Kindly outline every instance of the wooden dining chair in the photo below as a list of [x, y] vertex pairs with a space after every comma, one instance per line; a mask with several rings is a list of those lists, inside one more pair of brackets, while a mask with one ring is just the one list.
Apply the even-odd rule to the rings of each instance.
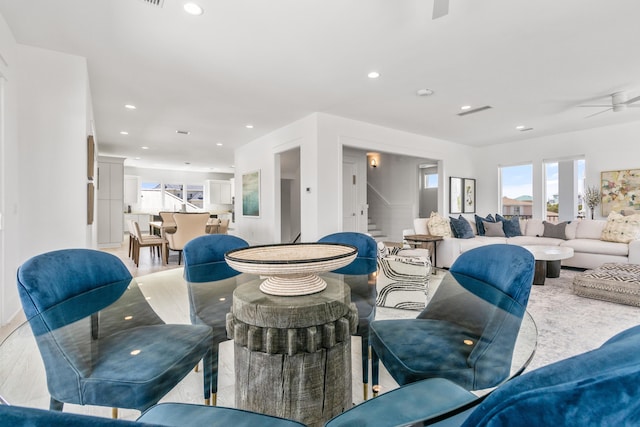
[[131, 229], [133, 230], [134, 236], [133, 259], [137, 267], [139, 266], [140, 250], [141, 247], [149, 247], [152, 256], [156, 254], [161, 258], [163, 264], [167, 264], [167, 241], [165, 238], [153, 235], [142, 235], [139, 225], [136, 221], [131, 220]]

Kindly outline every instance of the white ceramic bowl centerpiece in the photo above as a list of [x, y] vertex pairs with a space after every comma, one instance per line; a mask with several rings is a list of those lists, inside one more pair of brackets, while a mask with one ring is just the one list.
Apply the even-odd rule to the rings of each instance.
[[281, 244], [257, 246], [232, 250], [225, 254], [226, 263], [237, 271], [269, 277], [260, 284], [260, 290], [266, 294], [282, 296], [293, 296], [306, 295], [322, 291], [326, 288], [327, 284], [318, 274], [343, 267], [351, 263], [357, 255], [357, 248], [353, 246], [333, 243], [303, 243], [299, 244]]

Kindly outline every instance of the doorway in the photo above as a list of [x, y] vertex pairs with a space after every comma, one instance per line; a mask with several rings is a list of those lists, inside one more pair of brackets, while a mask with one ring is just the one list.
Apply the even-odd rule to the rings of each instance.
[[428, 218], [432, 212], [438, 212], [438, 190], [439, 184], [438, 165], [436, 164], [427, 163], [418, 165], [419, 183], [419, 218]]
[[301, 195], [300, 172], [300, 148], [298, 147], [279, 154], [280, 160], [280, 189], [281, 193], [280, 198], [280, 226], [281, 234], [280, 238], [282, 243], [294, 243], [301, 240]]
[[342, 191], [343, 207], [343, 231], [348, 232], [356, 232], [360, 231], [358, 227], [358, 217], [357, 212], [358, 208], [357, 187], [357, 163], [345, 159], [343, 162], [343, 187]]

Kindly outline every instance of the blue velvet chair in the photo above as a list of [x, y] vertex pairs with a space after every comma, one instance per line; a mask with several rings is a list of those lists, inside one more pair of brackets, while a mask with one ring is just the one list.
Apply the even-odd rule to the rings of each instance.
[[412, 383], [381, 395], [349, 410], [326, 423], [326, 427], [373, 425], [382, 427], [401, 426], [417, 423], [442, 427], [462, 426], [467, 427], [493, 427], [556, 426], [573, 427], [596, 426], [638, 426], [640, 422], [640, 326], [635, 326], [618, 334], [596, 349], [531, 371], [513, 379], [499, 387], [483, 400], [449, 380], [434, 378]]
[[204, 389], [205, 403], [211, 403], [216, 404], [218, 368], [218, 347], [220, 343], [227, 340], [226, 327], [226, 316], [230, 311], [233, 292], [236, 286], [236, 280], [232, 278], [240, 273], [228, 266], [223, 256], [227, 251], [248, 246], [247, 242], [240, 238], [231, 235], [217, 234], [211, 234], [198, 237], [188, 242], [183, 249], [185, 266], [184, 275], [188, 285], [191, 324], [209, 325], [213, 331], [212, 350], [203, 361], [203, 368], [205, 380]]
[[113, 419], [23, 407], [0, 405], [0, 425], [16, 427], [50, 427], [54, 426], [77, 427], [136, 427], [153, 426], [176, 427], [199, 427], [203, 426], [214, 427], [251, 427], [255, 426], [266, 427], [299, 427], [304, 425], [298, 422], [262, 414], [230, 408], [216, 407], [175, 403], [162, 403], [154, 406], [141, 415], [137, 421], [129, 421]]
[[513, 245], [489, 245], [467, 251], [461, 255], [450, 269], [450, 273], [456, 281], [445, 278], [423, 311], [414, 319], [373, 321], [370, 327], [370, 342], [372, 349], [372, 370], [374, 393], [378, 385], [378, 357], [392, 376], [401, 385], [433, 377], [447, 378], [468, 390], [476, 390], [495, 386], [509, 376], [513, 348], [528, 299], [534, 272], [534, 259], [532, 254], [524, 248]]
[[166, 325], [152, 309], [125, 266], [118, 258], [105, 252], [86, 249], [70, 249], [51, 252], [36, 256], [27, 261], [19, 268], [17, 276], [18, 291], [24, 311], [32, 329], [45, 366], [48, 387], [51, 398], [50, 409], [62, 410], [64, 403], [145, 410], [153, 405], [186, 376], [197, 362], [209, 352], [212, 335], [209, 326], [179, 325]]
[[376, 297], [377, 247], [375, 240], [366, 234], [354, 232], [339, 232], [322, 237], [318, 242], [350, 244], [358, 249], [358, 255], [352, 263], [332, 272], [344, 275], [344, 279], [351, 289], [351, 299], [358, 309], [359, 321], [356, 335], [361, 337], [362, 343], [362, 362], [363, 396], [366, 401], [368, 392], [369, 338], [369, 325], [375, 318]]

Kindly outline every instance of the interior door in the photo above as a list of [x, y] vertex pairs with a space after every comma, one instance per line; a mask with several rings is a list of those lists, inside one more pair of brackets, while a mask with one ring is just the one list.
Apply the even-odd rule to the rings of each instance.
[[346, 161], [343, 164], [343, 189], [342, 193], [343, 197], [343, 231], [358, 231], [358, 218], [357, 214], [358, 210], [357, 187], [356, 176], [357, 178], [357, 168], [355, 163]]

